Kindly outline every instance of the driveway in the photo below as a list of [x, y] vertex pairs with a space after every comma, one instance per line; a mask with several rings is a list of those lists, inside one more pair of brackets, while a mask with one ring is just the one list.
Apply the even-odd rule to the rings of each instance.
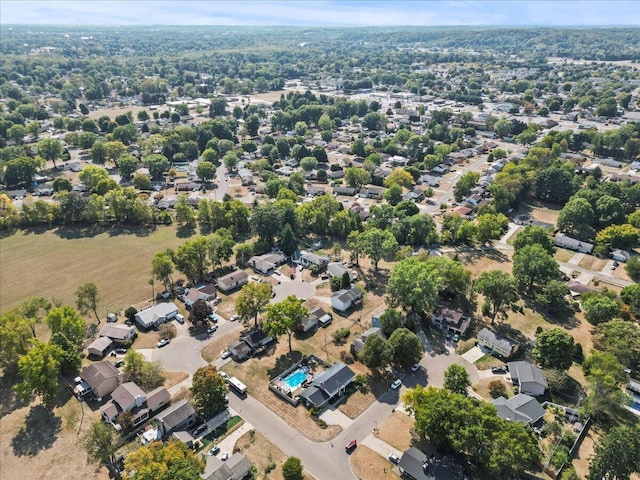
[[462, 353], [462, 358], [463, 358], [467, 361], [473, 364], [474, 363], [478, 360], [485, 355], [478, 346], [475, 346], [469, 350], [463, 354]]

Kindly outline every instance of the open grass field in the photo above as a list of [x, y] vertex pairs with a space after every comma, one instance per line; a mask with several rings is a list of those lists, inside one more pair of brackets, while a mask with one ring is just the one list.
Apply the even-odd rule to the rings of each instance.
[[[58, 299], [64, 303], [75, 304], [75, 292], [78, 286], [86, 282], [96, 282], [100, 298], [98, 314], [104, 316], [107, 308], [111, 311], [121, 311], [132, 305], [151, 298], [152, 290], [148, 282], [151, 277], [151, 261], [154, 253], [170, 248], [175, 248], [185, 240], [178, 237], [176, 228], [169, 226], [146, 231], [142, 229], [125, 231], [115, 228], [94, 233], [76, 229], [65, 228], [37, 233], [30, 231], [21, 231], [0, 240], [0, 311], [5, 311], [15, 306], [27, 297], [38, 296]], [[162, 289], [162, 285], [156, 285], [156, 293]]]
[[394, 411], [379, 427], [377, 437], [400, 451], [404, 451], [413, 445], [413, 441], [417, 439], [417, 435], [413, 429], [415, 421], [414, 418], [400, 411]]

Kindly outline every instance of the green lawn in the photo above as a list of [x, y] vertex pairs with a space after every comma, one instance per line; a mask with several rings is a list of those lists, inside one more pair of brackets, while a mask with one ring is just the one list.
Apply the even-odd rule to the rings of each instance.
[[[96, 283], [100, 298], [98, 314], [104, 318], [107, 308], [111, 311], [121, 311], [131, 305], [151, 299], [152, 289], [148, 282], [151, 277], [151, 261], [154, 253], [170, 248], [175, 248], [185, 240], [176, 236], [176, 228], [163, 226], [150, 231], [140, 229], [124, 231], [116, 228], [96, 233], [86, 233], [79, 229], [48, 230], [41, 233], [21, 231], [0, 240], [0, 311], [4, 312], [29, 297], [40, 296], [75, 305], [75, 292], [79, 285], [91, 281]], [[155, 284], [156, 293], [163, 289], [162, 285]]]

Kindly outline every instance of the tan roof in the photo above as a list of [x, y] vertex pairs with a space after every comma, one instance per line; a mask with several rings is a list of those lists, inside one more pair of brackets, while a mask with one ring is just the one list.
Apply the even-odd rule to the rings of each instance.
[[120, 373], [118, 369], [111, 363], [106, 361], [99, 361], [101, 362], [96, 362], [83, 368], [81, 374], [81, 378], [94, 390], [100, 386], [104, 380], [114, 377], [117, 377]]
[[136, 383], [132, 382], [128, 382], [121, 385], [112, 392], [112, 399], [124, 410], [129, 406], [135, 401], [136, 397], [142, 397], [146, 399], [146, 396], [144, 392]]

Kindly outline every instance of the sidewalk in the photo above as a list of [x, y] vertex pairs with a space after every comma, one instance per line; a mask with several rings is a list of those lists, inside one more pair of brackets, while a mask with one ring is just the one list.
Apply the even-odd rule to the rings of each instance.
[[388, 444], [379, 438], [375, 433], [371, 433], [362, 441], [362, 445], [366, 446], [387, 460], [389, 454], [393, 453], [400, 458], [403, 453], [392, 446]]

